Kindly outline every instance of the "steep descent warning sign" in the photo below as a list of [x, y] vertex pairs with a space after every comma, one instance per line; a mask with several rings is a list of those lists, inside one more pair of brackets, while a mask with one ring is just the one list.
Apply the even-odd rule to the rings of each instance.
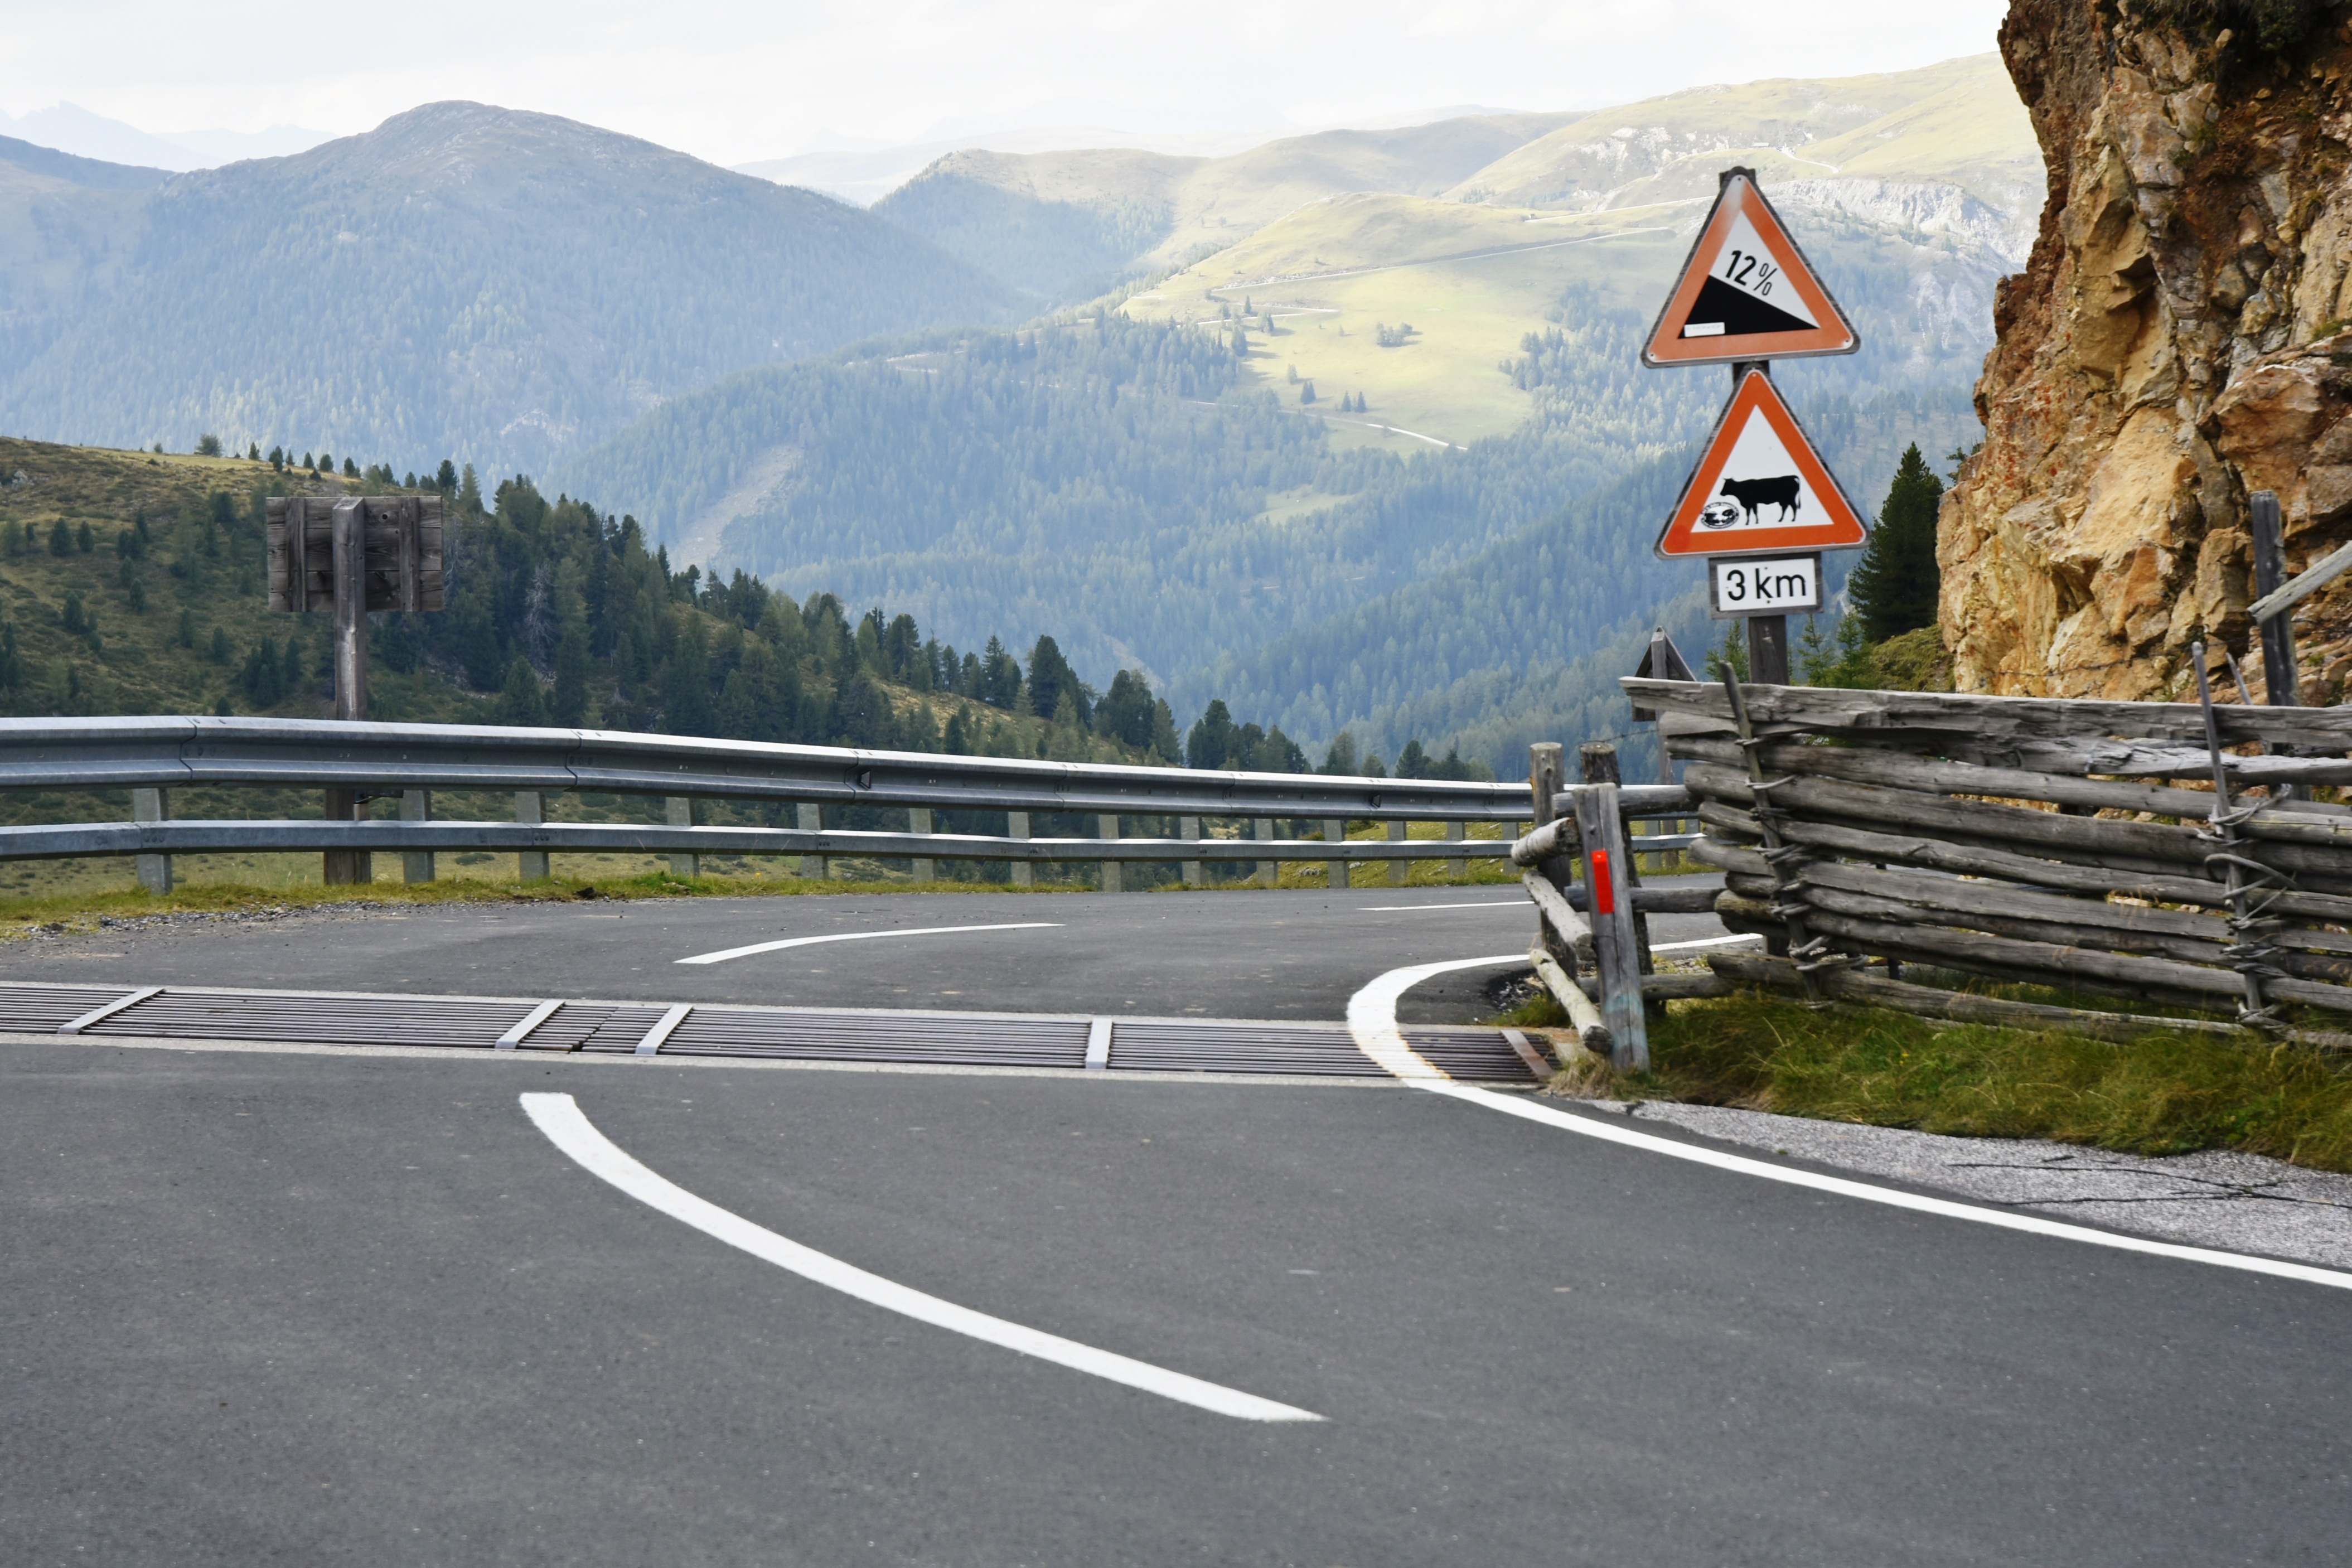
[[1659, 555], [1672, 558], [1856, 547], [1867, 542], [1868, 529], [1809, 442], [1767, 374], [1753, 370], [1742, 377], [1656, 546]]
[[1744, 170], [1728, 174], [1643, 353], [1644, 364], [1658, 367], [1853, 353], [1860, 338], [1814, 274], [1769, 203]]

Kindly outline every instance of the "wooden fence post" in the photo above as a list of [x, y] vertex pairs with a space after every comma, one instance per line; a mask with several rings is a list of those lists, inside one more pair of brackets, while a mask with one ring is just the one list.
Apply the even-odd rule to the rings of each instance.
[[[2250, 518], [2256, 597], [2267, 595], [2281, 587], [2286, 579], [2279, 503], [2274, 492], [2258, 489], [2250, 496]], [[2266, 686], [2267, 706], [2301, 706], [2295, 648], [2289, 615], [2282, 613], [2258, 624]]]
[[1575, 816], [1582, 847], [1590, 923], [1595, 944], [1595, 965], [1601, 983], [1601, 1016], [1612, 1040], [1612, 1063], [1619, 1071], [1643, 1072], [1650, 1067], [1642, 986], [1641, 949], [1636, 934], [1631, 889], [1622, 872], [1624, 835], [1616, 784], [1598, 784], [1575, 792]]
[[[436, 878], [436, 858], [434, 851], [425, 849], [403, 851], [404, 881], [412, 884], [430, 883]], [[401, 815], [402, 821], [422, 823], [431, 820], [431, 792], [426, 789], [410, 789], [403, 791]]]
[[[1605, 742], [1586, 742], [1580, 747], [1580, 763], [1583, 783], [1622, 784], [1619, 759], [1613, 744]], [[1623, 889], [1629, 891], [1641, 886], [1638, 857], [1629, 824], [1625, 824], [1626, 831], [1621, 837], [1622, 864], [1619, 876]], [[1632, 914], [1632, 925], [1639, 957], [1639, 973], [1644, 976], [1654, 973], [1646, 915], [1636, 910]], [[1664, 1003], [1647, 1004], [1654, 1019], [1664, 1019]]]
[[[543, 795], [537, 791], [517, 792], [514, 797], [514, 820], [519, 824], [539, 825], [544, 822], [545, 802]], [[546, 850], [523, 850], [518, 852], [518, 879], [524, 881], [546, 879], [551, 875], [551, 858]]]
[[[691, 827], [694, 824], [694, 799], [689, 796], [667, 796], [666, 800], [666, 818], [667, 826], [675, 827]], [[698, 856], [691, 852], [673, 852], [669, 857], [671, 874], [682, 879], [691, 879], [699, 875]]]
[[[1034, 863], [1026, 859], [1015, 859], [1010, 863], [1011, 882], [1014, 887], [1028, 888], [1034, 886]], [[1027, 812], [1008, 812], [1008, 837], [1018, 841], [1032, 838], [1031, 817]]]
[[[823, 829], [823, 807], [821, 803], [796, 802], [795, 825], [800, 831], [820, 833]], [[820, 854], [805, 854], [801, 858], [800, 875], [806, 879], [825, 879], [829, 878], [828, 858]]]
[[[172, 856], [165, 854], [141, 854], [136, 858], [136, 873], [140, 884], [150, 893], [158, 896], [169, 894], [173, 889], [174, 870]], [[160, 788], [134, 788], [131, 792], [133, 821], [160, 823], [169, 819], [169, 792]]]
[[[1098, 862], [1098, 886], [1103, 892], [1116, 893], [1123, 891], [1122, 863], [1111, 860]], [[1108, 841], [1120, 837], [1119, 818], [1115, 815], [1104, 814], [1097, 816], [1097, 837]]]
[[[322, 853], [322, 881], [329, 886], [359, 885], [372, 881], [372, 854], [365, 850], [327, 850]], [[360, 816], [360, 806], [355, 788], [329, 788], [324, 791], [323, 820], [331, 821], [357, 821]]]
[[[1552, 821], [1557, 814], [1555, 803], [1564, 782], [1561, 744], [1555, 742], [1538, 742], [1530, 744], [1528, 782], [1532, 821], [1519, 837]], [[1566, 933], [1554, 931], [1539, 912], [1537, 944], [1551, 953], [1571, 978], [1576, 973], [1577, 957]], [[1549, 874], [1549, 867], [1538, 867], [1537, 870]]]
[[[912, 834], [928, 835], [933, 832], [933, 815], [930, 807], [908, 807], [909, 830]], [[917, 858], [912, 860], [913, 879], [919, 884], [937, 880], [937, 860], [931, 858]]]

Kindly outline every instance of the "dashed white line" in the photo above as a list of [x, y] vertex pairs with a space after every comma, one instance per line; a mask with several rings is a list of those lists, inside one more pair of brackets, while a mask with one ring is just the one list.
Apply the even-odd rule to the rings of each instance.
[[659, 1176], [614, 1143], [589, 1121], [568, 1093], [524, 1093], [520, 1100], [530, 1120], [564, 1153], [593, 1174], [646, 1205], [724, 1243], [807, 1279], [867, 1303], [954, 1332], [1202, 1409], [1240, 1419], [1270, 1422], [1312, 1422], [1325, 1419], [1316, 1414], [998, 1319], [906, 1287], [803, 1246], [719, 1207]]
[[926, 928], [906, 928], [865, 931], [834, 933], [793, 938], [748, 945], [677, 959], [676, 963], [683, 964], [710, 964], [752, 955], [823, 943], [872, 939], [1060, 927], [1065, 922], [1016, 922]]

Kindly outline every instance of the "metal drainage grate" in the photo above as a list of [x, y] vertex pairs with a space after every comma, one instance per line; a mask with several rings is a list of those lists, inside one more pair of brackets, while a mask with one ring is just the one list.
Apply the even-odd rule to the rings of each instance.
[[[0, 1029], [49, 1034], [80, 1019], [88, 1035], [330, 1044], [629, 1054], [1086, 1069], [1092, 1020], [1086, 1017], [641, 1005], [163, 988], [153, 992], [17, 983], [0, 984]], [[1386, 1072], [1358, 1048], [1345, 1026], [1250, 1022], [1110, 1019], [1105, 1067], [1111, 1070], [1382, 1078]], [[1412, 1048], [1453, 1078], [1522, 1085], [1543, 1076], [1543, 1063], [1496, 1029], [1413, 1027], [1403, 1032]]]

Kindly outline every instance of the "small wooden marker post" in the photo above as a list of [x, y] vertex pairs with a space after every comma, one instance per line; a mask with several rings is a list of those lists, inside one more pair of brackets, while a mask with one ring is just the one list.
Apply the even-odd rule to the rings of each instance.
[[1642, 948], [1636, 934], [1631, 890], [1622, 865], [1624, 835], [1616, 784], [1598, 784], [1579, 789], [1574, 795], [1576, 821], [1582, 847], [1591, 924], [1601, 985], [1601, 1016], [1612, 1039], [1612, 1063], [1620, 1071], [1646, 1072], [1649, 1063], [1641, 972]]
[[[438, 611], [444, 607], [441, 497], [436, 495], [360, 498], [287, 497], [268, 501], [268, 605], [272, 611], [331, 613], [336, 720], [364, 721], [367, 711], [366, 614], [373, 610]], [[323, 853], [323, 879], [331, 887], [371, 881], [373, 856], [366, 850], [328, 850]], [[324, 820], [358, 820], [361, 793], [354, 786], [325, 790]]]

